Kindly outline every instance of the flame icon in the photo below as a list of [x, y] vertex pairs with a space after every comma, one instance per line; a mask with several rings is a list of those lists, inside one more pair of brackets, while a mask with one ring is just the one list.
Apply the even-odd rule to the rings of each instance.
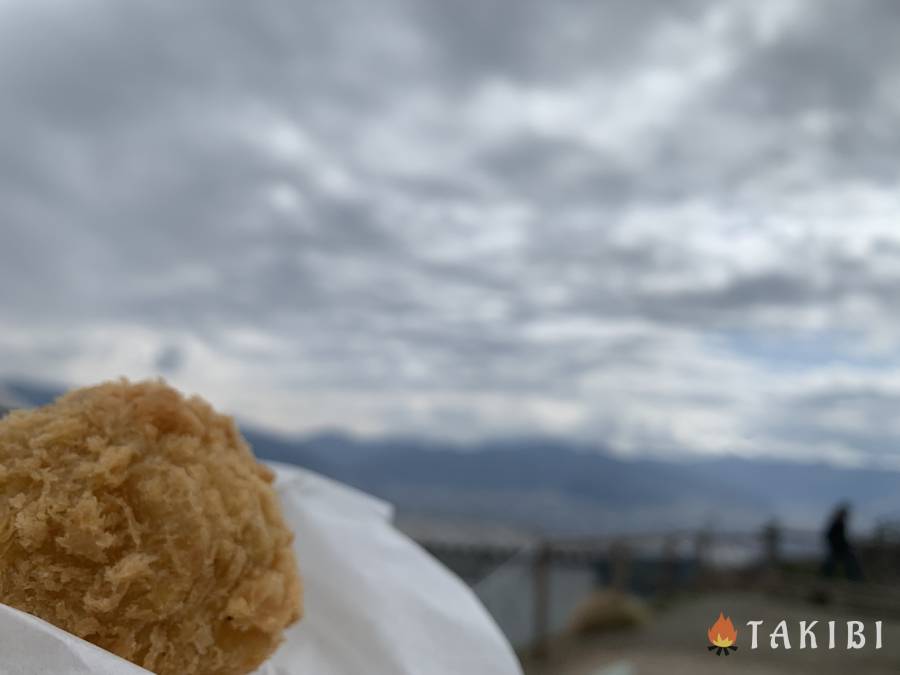
[[737, 632], [730, 617], [725, 617], [722, 611], [715, 623], [708, 630], [707, 635], [709, 640], [712, 644], [708, 647], [709, 651], [716, 650], [717, 655], [727, 655], [733, 650], [737, 650], [737, 646], [734, 644], [737, 638]]

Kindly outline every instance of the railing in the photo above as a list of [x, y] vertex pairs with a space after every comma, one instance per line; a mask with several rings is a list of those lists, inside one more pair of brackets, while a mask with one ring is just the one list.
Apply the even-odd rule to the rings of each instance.
[[[598, 587], [606, 587], [652, 599], [680, 590], [705, 590], [739, 587], [773, 588], [790, 575], [795, 592], [806, 587], [796, 579], [805, 579], [807, 584], [816, 582], [823, 554], [822, 533], [784, 528], [771, 524], [755, 532], [734, 533], [694, 530], [616, 536], [538, 539], [521, 546], [420, 541], [434, 555], [462, 576], [472, 587], [516, 648], [529, 650], [538, 657], [545, 653], [550, 639], [565, 630], [576, 607]], [[900, 571], [900, 543], [875, 538], [858, 542], [857, 547], [865, 568], [872, 571], [876, 580]], [[849, 591], [860, 603], [868, 597], [889, 597], [869, 584], [866, 589]], [[900, 609], [900, 596], [888, 599]]]

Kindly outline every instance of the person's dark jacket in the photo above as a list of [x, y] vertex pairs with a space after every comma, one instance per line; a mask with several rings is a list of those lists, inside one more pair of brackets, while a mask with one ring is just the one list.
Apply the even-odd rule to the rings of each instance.
[[849, 548], [849, 543], [846, 536], [845, 518], [838, 516], [832, 520], [827, 531], [826, 536], [829, 547], [833, 553], [841, 554], [846, 552]]

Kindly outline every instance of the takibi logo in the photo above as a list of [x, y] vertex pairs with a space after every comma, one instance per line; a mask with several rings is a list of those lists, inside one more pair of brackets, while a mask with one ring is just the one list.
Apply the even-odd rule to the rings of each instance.
[[730, 617], [725, 617], [721, 611], [719, 617], [713, 625], [709, 627], [707, 634], [711, 644], [708, 648], [711, 653], [714, 649], [717, 655], [728, 655], [731, 651], [735, 651], [739, 648], [734, 644], [737, 638], [737, 632]]
[[[830, 650], [841, 648], [843, 635], [846, 635], [845, 650], [860, 650], [866, 648], [868, 642], [876, 651], [883, 648], [883, 624], [881, 620], [874, 621], [868, 632], [864, 621], [848, 620], [843, 628], [839, 628], [836, 619], [821, 622], [827, 627], [827, 640], [822, 640], [824, 648]], [[738, 649], [736, 642], [738, 633], [731, 618], [720, 612], [718, 619], [707, 629], [707, 636], [710, 643], [708, 650], [719, 655], [727, 655]], [[802, 650], [819, 648], [816, 630], [820, 620], [807, 621], [803, 620], [797, 623], [798, 630], [795, 644]], [[780, 620], [769, 634], [769, 650], [791, 650], [792, 644], [787, 620]], [[750, 651], [758, 650], [760, 628], [765, 624], [765, 620], [750, 620], [745, 623], [750, 629]], [[867, 633], [870, 637], [874, 626], [874, 640], [867, 640]]]

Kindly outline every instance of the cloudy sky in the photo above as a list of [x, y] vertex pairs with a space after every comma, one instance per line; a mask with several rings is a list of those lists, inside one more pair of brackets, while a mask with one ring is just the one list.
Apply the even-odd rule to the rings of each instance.
[[900, 6], [894, 1], [668, 1], [422, 0], [93, 1], [0, 0], [0, 374], [69, 384], [160, 374], [248, 420], [291, 433], [332, 426], [364, 434], [411, 433], [460, 438], [541, 433], [601, 442], [624, 454], [766, 454], [849, 463], [900, 462], [900, 164]]

